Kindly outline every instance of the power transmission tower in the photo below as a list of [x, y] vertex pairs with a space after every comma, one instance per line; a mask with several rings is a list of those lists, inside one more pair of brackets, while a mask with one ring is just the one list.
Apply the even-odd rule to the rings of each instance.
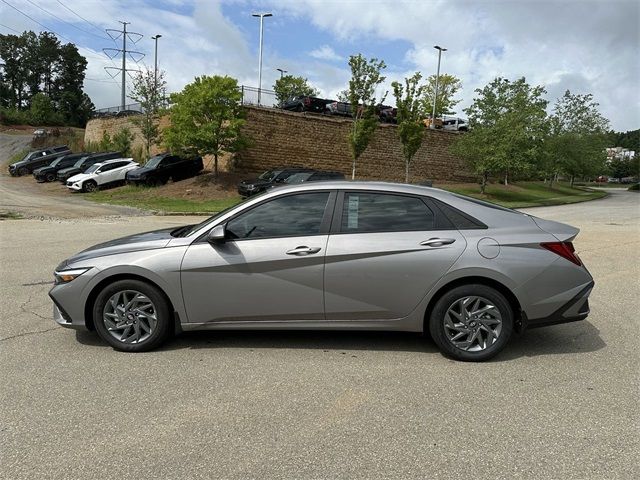
[[127, 39], [129, 39], [134, 45], [143, 38], [142, 34], [127, 31], [127, 26], [130, 22], [119, 21], [123, 25], [122, 30], [106, 29], [106, 33], [115, 41], [122, 36], [122, 49], [112, 48], [103, 48], [104, 53], [112, 60], [121, 54], [122, 59], [122, 66], [118, 67], [114, 66], [104, 67], [108, 74], [114, 79], [117, 73], [112, 75], [111, 71], [121, 72], [121, 109], [124, 110], [126, 102], [126, 76], [128, 72], [140, 71], [136, 69], [127, 69], [126, 64], [126, 60], [127, 54], [137, 64], [146, 54], [137, 51], [127, 50]]

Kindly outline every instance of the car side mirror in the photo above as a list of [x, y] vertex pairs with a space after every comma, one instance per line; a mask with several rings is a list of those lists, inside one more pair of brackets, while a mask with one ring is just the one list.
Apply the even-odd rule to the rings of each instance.
[[208, 242], [213, 243], [224, 243], [226, 235], [225, 225], [217, 225], [210, 230], [207, 237]]

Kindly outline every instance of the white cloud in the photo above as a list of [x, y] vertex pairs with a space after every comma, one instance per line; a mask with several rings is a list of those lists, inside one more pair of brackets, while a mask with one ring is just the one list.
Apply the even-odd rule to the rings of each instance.
[[[458, 76], [464, 82], [459, 111], [471, 103], [475, 89], [483, 86], [497, 75], [513, 78], [525, 76], [530, 83], [546, 85], [551, 104], [566, 88], [579, 93], [591, 93], [618, 131], [640, 127], [640, 98], [637, 93], [640, 65], [638, 61], [640, 3], [635, 0], [535, 0], [507, 1], [470, 0], [354, 1], [292, 0], [226, 0], [224, 10], [237, 9], [248, 15], [252, 9], [270, 9], [275, 13], [271, 23], [284, 30], [294, 22], [309, 28], [303, 40], [312, 41], [322, 33], [322, 38], [302, 64], [295, 48], [281, 46], [279, 51], [266, 41], [262, 87], [269, 88], [277, 77], [276, 66], [306, 77], [327, 97], [333, 97], [346, 86], [350, 74], [344, 58], [349, 54], [361, 52], [369, 56], [385, 57], [375, 50], [389, 41], [393, 52], [406, 45], [394, 58], [386, 58], [388, 83], [419, 70], [425, 76], [435, 73], [438, 56], [432, 45], [441, 44], [449, 49], [443, 54], [441, 71]], [[229, 74], [245, 85], [257, 85], [257, 45], [250, 43], [245, 30], [224, 16], [220, 1], [194, 0], [185, 4], [177, 0], [150, 1], [110, 0], [63, 0], [65, 4], [100, 28], [120, 28], [119, 20], [131, 20], [129, 28], [146, 35], [135, 47], [148, 55], [140, 65], [153, 65], [153, 43], [149, 37], [159, 33], [159, 67], [167, 71], [170, 92], [179, 90], [195, 76], [206, 74]], [[66, 9], [53, 7], [50, 0], [33, 1], [68, 22], [104, 38], [104, 41], [67, 25], [62, 32], [80, 46], [89, 63], [86, 88], [97, 107], [116, 105], [120, 102], [119, 86], [110, 81], [102, 67], [113, 64], [101, 53], [101, 47], [114, 47], [114, 43], [96, 28], [82, 21]], [[0, 2], [2, 23], [18, 30], [42, 28]], [[45, 25], [62, 27], [60, 23], [24, 0], [12, 0], [14, 5]]]
[[314, 58], [321, 60], [332, 61], [339, 61], [344, 59], [336, 53], [333, 48], [328, 45], [324, 45], [320, 47], [309, 52], [309, 55]]
[[[433, 45], [439, 44], [449, 49], [443, 54], [441, 71], [459, 76], [463, 83], [462, 100], [459, 110], [471, 104], [475, 89], [483, 86], [498, 75], [513, 79], [524, 75], [530, 83], [546, 85], [552, 105], [559, 92], [569, 89], [578, 93], [593, 93], [604, 115], [610, 119], [614, 128], [623, 130], [640, 127], [640, 97], [637, 93], [640, 65], [638, 61], [640, 4], [635, 0], [583, 0], [505, 1], [471, 0], [452, 2], [447, 0], [415, 1], [369, 1], [363, 9], [363, 2], [329, 2], [318, 0], [272, 0], [271, 6], [280, 8], [299, 21], [307, 21], [353, 48], [353, 53], [370, 50], [371, 39], [408, 42], [409, 46], [404, 59], [426, 76], [435, 73], [437, 58]], [[388, 77], [403, 76], [404, 72], [387, 72]], [[396, 64], [398, 59], [384, 58], [388, 64]]]

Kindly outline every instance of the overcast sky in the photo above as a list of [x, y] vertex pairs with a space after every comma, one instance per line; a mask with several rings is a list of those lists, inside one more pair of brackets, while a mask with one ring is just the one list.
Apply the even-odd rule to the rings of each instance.
[[[226, 0], [0, 0], [0, 33], [45, 30], [36, 21], [58, 34], [63, 42], [73, 41], [89, 61], [85, 88], [98, 108], [120, 104], [119, 81], [112, 80], [103, 68], [115, 64], [102, 53], [104, 47], [120, 48], [121, 39], [114, 43], [103, 30], [107, 28], [120, 29], [119, 20], [131, 22], [128, 29], [145, 35], [133, 48], [147, 54], [142, 63], [153, 67], [153, 35], [159, 34], [159, 67], [166, 71], [170, 91], [177, 91], [199, 74], [226, 74], [236, 77], [243, 84], [257, 87], [259, 23], [250, 13], [257, 11], [269, 11], [275, 16], [265, 19], [263, 74], [263, 88], [271, 88], [280, 68], [305, 77], [327, 97], [333, 98], [346, 86], [349, 77], [348, 56], [357, 53], [384, 59], [388, 66], [386, 73], [389, 83], [420, 70], [425, 76], [435, 73], [437, 60], [436, 43], [448, 49], [443, 55], [441, 71], [459, 77], [463, 83], [459, 112], [473, 101], [474, 91], [497, 76], [513, 79], [523, 76], [532, 84], [545, 85], [551, 103], [567, 89], [575, 93], [592, 93], [615, 130], [640, 129], [640, 3], [636, 0], [461, 0], [386, 1], [378, 0]], [[8, 3], [33, 18], [28, 19]]]

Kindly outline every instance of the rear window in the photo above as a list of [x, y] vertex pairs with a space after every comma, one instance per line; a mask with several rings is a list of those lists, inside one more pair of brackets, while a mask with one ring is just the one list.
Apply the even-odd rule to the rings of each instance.
[[432, 198], [431, 199], [437, 207], [453, 225], [457, 229], [461, 230], [478, 229], [484, 229], [488, 227], [485, 224], [465, 213], [453, 207], [442, 201]]
[[466, 201], [487, 207], [492, 208], [503, 211], [514, 213], [522, 214], [522, 213], [512, 209], [498, 205], [496, 204], [460, 194], [452, 193], [453, 196], [457, 197]]

